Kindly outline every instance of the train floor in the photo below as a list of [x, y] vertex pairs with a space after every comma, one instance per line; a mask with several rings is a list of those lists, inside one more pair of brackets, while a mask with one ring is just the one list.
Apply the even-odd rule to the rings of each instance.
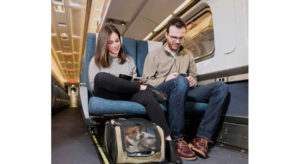
[[[51, 149], [52, 147], [51, 156], [52, 164], [99, 164], [100, 162], [98, 153], [89, 134], [88, 129], [84, 122], [82, 118], [80, 109], [72, 109], [64, 109], [52, 115], [52, 136]], [[203, 159], [198, 157], [196, 161], [183, 161], [184, 164], [199, 164], [197, 163], [206, 164], [248, 164], [248, 155], [246, 154], [233, 151], [216, 146], [214, 147], [210, 149], [209, 158]]]

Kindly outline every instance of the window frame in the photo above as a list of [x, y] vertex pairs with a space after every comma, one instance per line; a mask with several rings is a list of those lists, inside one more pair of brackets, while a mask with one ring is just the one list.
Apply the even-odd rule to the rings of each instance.
[[[211, 19], [213, 19], [213, 15], [209, 6], [208, 5], [202, 9], [199, 13], [197, 13], [186, 21], [187, 23], [185, 24], [188, 24], [192, 22], [194, 22], [201, 18], [204, 15], [208, 13], [210, 13], [211, 17]], [[214, 48], [206, 54], [198, 57], [194, 57], [195, 63], [199, 63], [198, 62], [206, 60], [213, 57], [215, 53], [215, 42], [214, 27], [213, 30], [213, 34], [214, 42], [213, 40]], [[200, 33], [196, 35], [192, 38], [192, 40], [197, 37], [197, 36], [201, 34]], [[214, 23], [213, 24], [214, 26]]]

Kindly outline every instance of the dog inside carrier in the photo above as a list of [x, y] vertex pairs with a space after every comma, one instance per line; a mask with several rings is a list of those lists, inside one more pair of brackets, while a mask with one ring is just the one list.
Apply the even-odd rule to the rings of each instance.
[[165, 147], [164, 134], [162, 130], [159, 126], [144, 119], [140, 118], [132, 118], [128, 119], [120, 118], [118, 119], [113, 119], [106, 122], [105, 127], [105, 143], [106, 149], [114, 163], [137, 163], [160, 162], [165, 159], [165, 152], [164, 154]]

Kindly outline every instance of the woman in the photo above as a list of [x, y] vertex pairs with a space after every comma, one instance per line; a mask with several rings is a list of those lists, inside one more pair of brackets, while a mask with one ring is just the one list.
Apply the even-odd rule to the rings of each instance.
[[94, 90], [96, 96], [101, 97], [106, 99], [119, 100], [128, 100], [136, 102], [141, 104], [146, 108], [147, 113], [151, 120], [162, 128], [166, 137], [166, 156], [168, 160], [174, 163], [181, 163], [181, 161], [177, 154], [170, 136], [170, 130], [168, 126], [162, 109], [158, 101], [162, 101], [165, 99], [164, 94], [156, 90], [152, 87], [147, 85], [143, 85], [138, 83], [119, 78], [120, 74], [136, 77], [136, 68], [134, 61], [131, 57], [124, 54], [121, 46], [120, 35], [119, 31], [112, 25], [107, 24], [103, 27], [99, 33], [94, 57], [91, 60], [89, 67], [89, 80], [91, 88]]

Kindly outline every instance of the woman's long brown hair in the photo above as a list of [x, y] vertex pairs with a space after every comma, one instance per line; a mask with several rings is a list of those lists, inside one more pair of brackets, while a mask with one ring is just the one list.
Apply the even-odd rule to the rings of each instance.
[[[107, 44], [109, 36], [114, 32], [117, 34], [121, 42], [120, 34], [116, 27], [110, 24], [107, 24], [100, 30], [98, 35], [97, 44], [95, 52], [95, 62], [97, 66], [105, 68], [110, 66], [109, 56], [108, 51]], [[126, 60], [126, 56], [123, 52], [122, 46], [121, 44], [119, 52], [118, 57], [120, 60], [120, 64], [124, 64]]]

